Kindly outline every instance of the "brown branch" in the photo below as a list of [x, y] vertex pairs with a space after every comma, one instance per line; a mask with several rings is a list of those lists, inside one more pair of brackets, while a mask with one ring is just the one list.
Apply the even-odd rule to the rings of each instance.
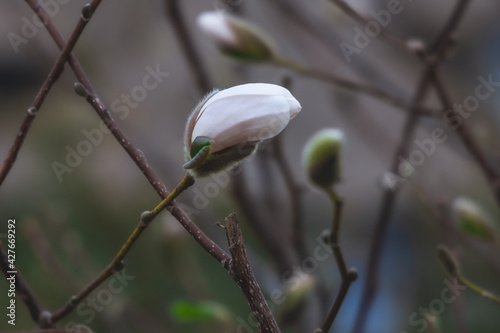
[[[370, 248], [366, 274], [364, 282], [362, 299], [355, 322], [354, 333], [359, 333], [363, 332], [366, 320], [378, 286], [378, 274], [382, 249], [385, 240], [385, 236], [398, 190], [398, 186], [394, 188], [386, 188], [384, 192], [380, 212], [377, 218]], [[413, 135], [417, 127], [418, 113], [418, 106], [426, 94], [430, 84], [429, 79], [429, 68], [422, 76], [418, 85], [417, 93], [415, 95], [412, 109], [405, 123], [400, 143], [392, 160], [391, 173], [395, 175], [398, 173], [399, 161], [398, 157], [407, 155]]]
[[[43, 318], [42, 315], [48, 313], [36, 296], [30, 288], [28, 284], [16, 266], [15, 270], [9, 268], [8, 256], [4, 249], [1, 240], [0, 242], [0, 269], [6, 278], [13, 276], [15, 277], [15, 287], [17, 292], [16, 296], [19, 296], [24, 303], [28, 309], [31, 317], [34, 322], [43, 325], [41, 318]], [[8, 273], [14, 271], [16, 273]]]
[[[355, 81], [333, 74], [323, 70], [319, 70], [303, 65], [283, 56], [275, 56], [271, 59], [271, 63], [277, 66], [290, 69], [304, 76], [326, 82], [341, 89], [352, 92], [353, 93], [364, 94], [399, 109], [405, 110], [410, 108], [410, 106], [399, 98], [392, 95], [379, 88], [376, 86]], [[420, 106], [419, 108], [422, 113], [430, 115], [436, 113], [432, 110]]]
[[188, 173], [186, 175], [177, 187], [171, 192], [169, 194], [166, 199], [151, 212], [144, 212], [141, 216], [139, 223], [122, 247], [109, 264], [102, 272], [77, 294], [71, 297], [69, 301], [52, 315], [50, 319], [51, 324], [55, 323], [67, 315], [86, 297], [108, 278], [125, 267], [124, 266], [122, 261], [140, 236], [150, 224], [155, 217], [162, 211], [165, 206], [171, 204], [176, 197], [186, 189], [194, 184], [194, 180]]
[[[454, 10], [433, 44], [431, 44], [423, 59], [426, 63], [425, 68], [412, 103], [411, 112], [407, 119], [400, 144], [393, 159], [391, 172], [397, 175], [399, 163], [398, 157], [407, 155], [413, 134], [417, 126], [418, 116], [417, 110], [422, 103], [426, 93], [432, 81], [434, 68], [443, 58], [450, 39], [453, 32], [457, 27], [464, 15], [468, 4], [470, 0], [458, 0]], [[382, 206], [376, 222], [375, 230], [370, 249], [367, 268], [367, 273], [364, 283], [361, 303], [355, 320], [354, 333], [360, 333], [364, 332], [367, 317], [377, 290], [381, 252], [396, 196], [398, 192], [396, 187], [395, 189], [389, 188], [385, 190], [383, 197]]]
[[255, 318], [257, 325], [258, 332], [280, 333], [280, 330], [255, 277], [252, 271], [247, 255], [238, 221], [236, 214], [232, 213], [225, 220], [225, 227], [229, 248], [232, 258], [227, 264], [229, 273], [239, 286], [245, 296]]
[[292, 210], [292, 244], [299, 257], [303, 259], [309, 255], [304, 237], [305, 237], [303, 221], [303, 217], [301, 197], [304, 190], [304, 186], [296, 181], [292, 171], [288, 163], [284, 154], [282, 140], [282, 135], [279, 135], [272, 140], [271, 146], [274, 158], [283, 178], [286, 187], [290, 197], [290, 203]]
[[358, 275], [357, 271], [353, 269], [348, 270], [342, 252], [339, 241], [339, 233], [343, 209], [343, 201], [333, 189], [327, 194], [329, 194], [334, 210], [334, 214], [331, 231], [324, 241], [331, 246], [341, 278], [341, 286], [333, 304], [322, 325], [320, 332], [327, 333], [330, 329], [343, 303], [351, 284], [357, 279]]
[[[408, 110], [411, 106], [398, 98], [387, 93], [373, 86], [356, 82], [324, 72], [313, 70], [304, 66], [297, 66], [296, 70], [304, 75], [336, 85], [341, 88], [358, 93], [363, 93], [378, 99], [401, 110]], [[332, 51], [336, 52], [338, 48], [338, 43], [337, 39], [325, 33], [330, 29], [325, 26], [319, 27], [313, 24], [306, 19], [301, 8], [285, 0], [274, 0], [272, 3], [297, 23], [297, 25]], [[423, 106], [419, 110], [420, 116], [430, 116], [438, 114], [438, 110]], [[409, 50], [419, 53], [414, 47], [409, 47]], [[361, 14], [355, 14], [358, 16], [363, 17]], [[292, 65], [299, 65], [296, 62]]]
[[178, 0], [166, 0], [165, 3], [166, 14], [177, 36], [178, 41], [180, 44], [187, 61], [190, 69], [194, 77], [199, 90], [204, 94], [208, 93], [212, 88], [210, 81], [199, 57], [182, 15]]
[[[83, 85], [87, 93], [86, 100], [91, 105], [119, 143], [124, 149], [145, 176], [162, 199], [166, 198], [169, 193], [165, 186], [159, 178], [150, 167], [143, 153], [134, 146], [125, 135], [111, 117], [106, 107], [93, 89], [91, 84], [82, 67], [75, 56], [70, 54], [68, 61], [74, 72], [77, 78]], [[230, 256], [224, 251], [205, 234], [175, 202], [167, 208], [170, 212], [199, 244], [213, 257], [219, 262], [223, 263], [230, 259]], [[66, 48], [64, 39], [43, 8], [39, 6], [36, 1], [27, 0], [27, 2], [41, 20], [46, 23], [47, 29], [59, 48], [65, 49]], [[59, 310], [59, 314], [55, 319], [61, 319], [61, 314], [66, 313], [64, 307]]]
[[[497, 171], [490, 166], [482, 152], [482, 150], [465, 123], [462, 123], [457, 129], [458, 134], [467, 149], [481, 169], [489, 181], [498, 204], [500, 204], [500, 176]], [[445, 111], [453, 109], [453, 102], [445, 86], [445, 83], [437, 69], [432, 70], [432, 77], [433, 83], [436, 88], [439, 98], [443, 106], [444, 113]]]
[[[72, 53], [68, 61], [78, 80], [82, 83], [88, 94], [86, 99], [106, 125], [118, 142], [132, 159], [162, 199], [165, 199], [169, 193], [167, 189], [155, 172], [151, 169], [147, 160], [143, 153], [133, 145], [111, 117], [107, 108], [94, 90], [85, 72], [75, 56]], [[170, 212], [197, 241], [208, 252], [219, 262], [229, 259], [229, 255], [225, 252], [211, 240], [205, 234], [174, 201], [173, 205], [167, 208]], [[40, 7], [32, 7], [40, 19], [46, 19], [47, 23], [46, 28], [60, 49], [66, 44], [62, 36], [50, 19], [47, 13]], [[30, 4], [32, 1], [27, 0]]]
[[[456, 258], [458, 254], [458, 250], [456, 245], [453, 240], [453, 236], [455, 233], [453, 226], [453, 222], [451, 218], [449, 204], [445, 200], [441, 200], [433, 210], [433, 212], [437, 220], [440, 232], [440, 235], [443, 243], [452, 253]], [[453, 302], [454, 318], [456, 322], [456, 328], [457, 333], [468, 333], [467, 323], [465, 319], [464, 298], [457, 294], [457, 299]]]
[[[89, 21], [89, 18], [85, 18], [81, 17], [72, 33], [68, 42], [61, 50], [61, 52], [55, 64], [52, 68], [30, 107], [28, 108], [13, 144], [10, 149], [8, 154], [2, 165], [0, 172], [0, 187], [13, 166], [19, 152], [28, 133], [32, 123], [45, 99], [53, 85], [57, 80], [62, 72], [67, 59]], [[94, 12], [102, 0], [93, 0], [90, 6], [91, 12], [92, 14]], [[32, 8], [41, 8], [37, 0], [26, 0]], [[42, 22], [46, 22], [46, 20], [42, 20]]]

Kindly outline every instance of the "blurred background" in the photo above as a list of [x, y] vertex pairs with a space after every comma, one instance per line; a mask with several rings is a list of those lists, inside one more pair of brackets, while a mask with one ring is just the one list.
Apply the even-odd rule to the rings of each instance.
[[[321, 261], [313, 257], [321, 231], [330, 227], [333, 210], [327, 196], [308, 187], [301, 160], [302, 148], [309, 137], [326, 126], [343, 129], [346, 138], [343, 153], [343, 179], [337, 190], [346, 199], [340, 238], [347, 264], [358, 269], [359, 277], [350, 290], [333, 328], [337, 332], [351, 332], [360, 301], [370, 245], [384, 190], [383, 175], [388, 171], [399, 142], [407, 112], [365, 95], [353, 93], [269, 64], [241, 63], [222, 55], [201, 32], [195, 21], [203, 11], [221, 10], [244, 17], [266, 31], [280, 53], [308, 67], [373, 85], [410, 104], [423, 66], [417, 58], [376, 36], [347, 62], [339, 43], [355, 44], [356, 27], [363, 28], [328, 1], [272, 0], [199, 0], [180, 3], [178, 8], [211, 87], [221, 89], [248, 82], [281, 83], [285, 75], [291, 78], [291, 90], [304, 109], [280, 135], [279, 143], [296, 183], [306, 186], [300, 197], [307, 257], [299, 254], [291, 242], [293, 210], [289, 192], [269, 142], [230, 179], [216, 178], [201, 179], [178, 199], [198, 225], [223, 248], [227, 248], [224, 232], [215, 224], [233, 211], [238, 212], [253, 269], [267, 298], [277, 289], [288, 296], [273, 308], [283, 332], [311, 332], [320, 325], [341, 283], [333, 257]], [[15, 164], [0, 190], [0, 237], [5, 247], [7, 219], [17, 220], [16, 265], [46, 308], [54, 312], [101, 271], [110, 261], [136, 225], [141, 212], [152, 208], [160, 201], [156, 193], [113, 136], [100, 131], [100, 120], [92, 108], [73, 91], [74, 75], [68, 65], [38, 113]], [[454, 131], [439, 118], [422, 117], [415, 138], [429, 138], [434, 128], [445, 128], [448, 138], [407, 178], [398, 193], [383, 250], [379, 289], [367, 323], [367, 333], [434, 332], [431, 320], [418, 311], [434, 306], [442, 332], [499, 332], [500, 307], [467, 289], [456, 302], [436, 308], [449, 276], [436, 259], [436, 246], [450, 236], [465, 275], [490, 291], [500, 293], [500, 248], [442, 228], [434, 213], [437, 202], [450, 202], [460, 195], [470, 197], [488, 211], [497, 225], [500, 212], [488, 183]], [[113, 108], [112, 116], [171, 190], [183, 176], [183, 131], [188, 114], [204, 94], [182, 47], [186, 40], [178, 35], [163, 0], [135, 1], [103, 1], [73, 50], [105, 105]], [[166, 211], [146, 231], [125, 260], [124, 276], [103, 283], [79, 309], [60, 322], [59, 326], [82, 324], [97, 332], [256, 332], [245, 298], [225, 270], [199, 247]], [[60, 52], [44, 28], [28, 29], [34, 15], [24, 1], [1, 1], [0, 12], [0, 157], [6, 156], [26, 112]], [[500, 47], [499, 2], [491, 0], [473, 1], [458, 31], [456, 43], [441, 69], [454, 103], [462, 103], [467, 96], [473, 95], [480, 76], [500, 82]], [[392, 16], [387, 29], [405, 37], [430, 43], [444, 24], [455, 1], [401, 1], [402, 12]], [[500, 164], [498, 133], [500, 93], [494, 91], [466, 121], [492, 166], [498, 171]], [[52, 20], [68, 39], [86, 1], [52, 1]], [[168, 74], [140, 100], [126, 101], [149, 72], [158, 68]], [[17, 326], [11, 327], [2, 313], [0, 331], [37, 329], [23, 303], [17, 298]], [[362, 14], [387, 9], [387, 1], [348, 1]], [[0, 308], [6, 310], [8, 284], [0, 280]], [[100, 132], [90, 148], [82, 146], [88, 134]], [[437, 109], [439, 104], [432, 92], [425, 105]], [[30, 35], [14, 46], [11, 37]], [[54, 171], [58, 163], [68, 166], [62, 174]], [[82, 148], [87, 156], [67, 157]], [[262, 230], [272, 242], [262, 241]], [[411, 150], [420, 149], [412, 142]]]

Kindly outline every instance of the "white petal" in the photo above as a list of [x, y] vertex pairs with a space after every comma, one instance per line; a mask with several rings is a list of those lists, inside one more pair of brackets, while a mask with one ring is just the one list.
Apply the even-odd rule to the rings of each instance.
[[237, 38], [234, 34], [229, 22], [223, 14], [217, 12], [211, 11], [213, 12], [205, 12], [199, 15], [197, 21], [200, 27], [207, 35], [220, 43], [224, 44], [228, 44], [235, 45], [238, 43]]
[[[212, 97], [207, 103], [207, 105], [217, 100], [228, 96], [237, 95], [281, 95], [287, 98], [288, 102], [297, 103], [300, 112], [300, 105], [290, 92], [285, 88], [278, 85], [265, 83], [249, 83], [232, 87], [221, 91]], [[294, 112], [297, 113], [298, 111]]]
[[232, 87], [217, 93], [208, 100], [193, 120], [195, 124], [190, 138], [191, 142], [198, 136], [210, 137], [213, 141], [210, 151], [213, 153], [228, 147], [245, 142], [265, 140], [274, 136], [281, 132], [288, 123], [301, 109], [300, 104], [287, 89], [277, 85], [261, 83], [253, 83]]
[[202, 114], [194, 128], [192, 136], [192, 141], [198, 136], [206, 136], [213, 139], [213, 143], [211, 147], [211, 153], [215, 152], [231, 146], [245, 142], [265, 140], [274, 136], [281, 132], [289, 122], [290, 116], [290, 107], [287, 98], [280, 95], [235, 95], [222, 98], [218, 98], [205, 107]]

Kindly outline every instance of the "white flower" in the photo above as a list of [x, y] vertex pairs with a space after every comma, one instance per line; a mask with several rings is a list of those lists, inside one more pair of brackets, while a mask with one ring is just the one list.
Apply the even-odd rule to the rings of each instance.
[[270, 59], [274, 53], [274, 47], [264, 32], [254, 25], [234, 16], [213, 11], [211, 12], [205, 12], [199, 15], [198, 20], [198, 24], [207, 37], [213, 40], [222, 52], [228, 55], [242, 60], [253, 61], [265, 61]]
[[[186, 130], [186, 158], [187, 162], [196, 156], [203, 147], [207, 147], [206, 152], [213, 160], [216, 155], [220, 155], [219, 161], [225, 162], [217, 164], [217, 168], [224, 168], [236, 162], [249, 155], [260, 141], [276, 136], [286, 127], [290, 119], [294, 117], [301, 109], [301, 105], [286, 88], [272, 84], [255, 83], [240, 85], [210, 94], [198, 104], [189, 119]], [[227, 154], [228, 150], [232, 154]]]

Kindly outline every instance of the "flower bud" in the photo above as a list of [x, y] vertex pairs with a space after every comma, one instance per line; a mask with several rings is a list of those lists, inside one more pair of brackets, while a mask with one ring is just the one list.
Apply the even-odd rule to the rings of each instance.
[[453, 217], [456, 225], [459, 230], [464, 233], [484, 241], [494, 242], [498, 241], [499, 237], [498, 231], [493, 220], [489, 214], [481, 208], [478, 204], [466, 197], [457, 197], [452, 204]]
[[267, 61], [271, 59], [274, 53], [272, 44], [264, 32], [257, 27], [245, 21], [234, 16], [213, 11], [200, 14], [198, 18], [198, 24], [203, 32], [211, 39], [213, 40], [222, 53], [240, 60], [259, 62]]
[[341, 149], [343, 138], [343, 134], [342, 130], [329, 128], [317, 132], [305, 145], [303, 153], [303, 158], [306, 171], [311, 182], [315, 185], [324, 189], [328, 189], [340, 181], [341, 175]]
[[237, 163], [254, 152], [259, 142], [276, 136], [285, 128], [289, 121], [301, 110], [301, 106], [288, 90], [278, 85], [259, 83], [241, 85], [208, 94], [195, 108], [188, 120], [185, 135], [185, 155], [186, 163], [183, 168], [189, 169], [194, 176], [202, 177], [227, 168]]
[[437, 246], [437, 256], [439, 260], [448, 273], [453, 276], [457, 276], [460, 274], [459, 271], [459, 266], [455, 258], [451, 252], [448, 248], [442, 245]]
[[314, 276], [310, 274], [299, 272], [294, 278], [294, 283], [286, 286], [285, 293], [285, 301], [284, 305], [285, 309], [285, 312], [291, 312], [295, 310], [310, 294], [314, 289], [316, 285], [316, 280]]

